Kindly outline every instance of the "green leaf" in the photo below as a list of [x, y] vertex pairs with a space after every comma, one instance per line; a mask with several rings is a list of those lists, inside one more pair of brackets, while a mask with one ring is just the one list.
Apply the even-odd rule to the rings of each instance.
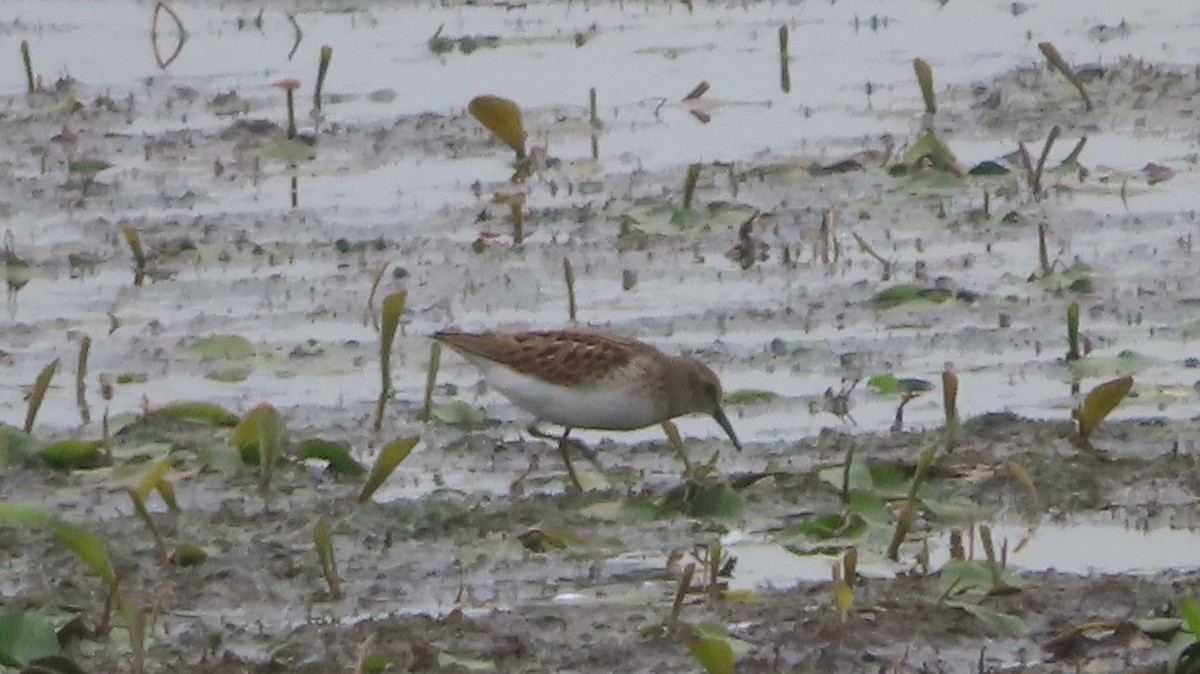
[[172, 403], [154, 410], [152, 414], [164, 418], [196, 421], [210, 423], [217, 426], [228, 427], [236, 426], [239, 421], [239, 417], [220, 405], [204, 402], [183, 401]]
[[238, 335], [216, 335], [197, 340], [186, 350], [204, 360], [244, 360], [256, 356], [256, 350], [253, 344], [246, 338]]
[[1181, 615], [1192, 633], [1196, 635], [1200, 636], [1200, 602], [1193, 598], [1189, 597], [1181, 599], [1179, 607]]
[[85, 158], [69, 162], [68, 169], [70, 173], [87, 174], [94, 174], [112, 167], [111, 163], [102, 160]]
[[360, 674], [381, 674], [392, 667], [393, 661], [391, 657], [383, 654], [374, 654], [363, 659], [361, 667]]
[[366, 473], [367, 469], [350, 455], [349, 449], [345, 444], [321, 439], [306, 439], [297, 446], [297, 455], [302, 459], [316, 459], [326, 461], [329, 465], [329, 469], [336, 473], [350, 475], [360, 475]]
[[18, 503], [0, 503], [0, 523], [27, 526], [46, 527], [56, 520], [54, 516], [42, 508]]
[[103, 455], [99, 450], [103, 445], [103, 441], [88, 441], [76, 439], [68, 439], [45, 446], [36, 453], [50, 467], [57, 470], [68, 471], [75, 469], [85, 469], [96, 468], [103, 464]]
[[932, 131], [926, 131], [904, 154], [904, 163], [910, 166], [916, 165], [923, 159], [928, 159], [934, 169], [945, 172], [956, 172], [956, 158], [945, 143]]
[[19, 667], [32, 660], [61, 654], [61, 649], [58, 642], [56, 630], [47, 618], [36, 613], [14, 612], [0, 617], [0, 665]]
[[1133, 384], [1133, 377], [1127, 376], [1106, 382], [1095, 387], [1086, 396], [1081, 406], [1075, 409], [1071, 414], [1077, 422], [1081, 439], [1086, 443], [1089, 439], [1091, 434], [1100, 424], [1120, 403], [1129, 393]]
[[462, 428], [473, 428], [478, 426], [486, 420], [486, 414], [481, 410], [473, 407], [464, 402], [455, 401], [448, 403], [432, 405], [430, 411], [431, 417], [441, 423]]
[[111, 585], [116, 579], [116, 575], [111, 564], [107, 543], [97, 535], [76, 525], [61, 521], [56, 521], [49, 524], [48, 529], [62, 545], [73, 553], [107, 585]]
[[0, 424], [0, 470], [10, 465], [16, 460], [30, 456], [34, 452], [37, 443], [29, 433], [15, 427]]
[[372, 467], [369, 475], [358, 498], [359, 503], [367, 502], [375, 492], [391, 474], [399, 464], [405, 460], [421, 439], [417, 436], [406, 438], [396, 439], [383, 446]]
[[718, 638], [694, 637], [686, 640], [689, 650], [693, 656], [705, 669], [710, 674], [735, 674], [735, 661], [733, 652], [729, 643], [723, 639]]

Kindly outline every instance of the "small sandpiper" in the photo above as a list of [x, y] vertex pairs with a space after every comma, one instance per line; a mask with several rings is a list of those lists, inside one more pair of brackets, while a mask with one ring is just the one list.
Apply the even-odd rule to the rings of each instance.
[[[646, 343], [609, 334], [579, 330], [554, 330], [511, 333], [440, 331], [432, 337], [457, 351], [480, 370], [488, 384], [538, 420], [565, 427], [558, 445], [573, 484], [580, 485], [568, 455], [566, 441], [572, 428], [607, 430], [634, 430], [661, 423], [679, 416], [696, 413], [710, 414], [728, 435], [736, 450], [742, 447], [722, 407], [722, 386], [715, 372], [695, 358], [670, 356]], [[546, 438], [534, 426], [529, 427], [532, 434]]]

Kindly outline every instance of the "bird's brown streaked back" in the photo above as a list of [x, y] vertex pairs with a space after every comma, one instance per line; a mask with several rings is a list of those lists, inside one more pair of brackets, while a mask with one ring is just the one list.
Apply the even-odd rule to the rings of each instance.
[[439, 331], [433, 338], [461, 352], [492, 360], [522, 373], [562, 386], [578, 386], [602, 379], [634, 363], [639, 354], [658, 358], [663, 356], [657, 349], [644, 343], [619, 337], [578, 330], [558, 330], [515, 333], [470, 333], [454, 331]]

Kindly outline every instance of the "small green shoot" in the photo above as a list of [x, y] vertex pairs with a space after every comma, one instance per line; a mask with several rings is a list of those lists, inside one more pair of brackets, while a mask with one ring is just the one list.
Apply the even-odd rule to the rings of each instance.
[[781, 91], [785, 94], [790, 93], [791, 87], [790, 73], [789, 38], [789, 27], [785, 24], [780, 26], [778, 33], [780, 61], [780, 81]]
[[918, 502], [917, 495], [937, 457], [937, 449], [932, 447], [923, 451], [918, 462], [905, 502], [905, 506], [897, 519], [895, 531], [887, 549], [887, 558], [893, 561], [899, 561], [899, 548], [906, 538], [915, 521]]
[[672, 605], [671, 611], [667, 619], [663, 625], [664, 630], [666, 634], [677, 634], [680, 626], [680, 618], [685, 598], [690, 587], [695, 573], [696, 567], [696, 563], [689, 563], [684, 569], [680, 578]]
[[252, 342], [243, 336], [232, 334], [224, 334], [206, 337], [199, 339], [187, 347], [187, 352], [199, 358], [203, 361], [238, 361], [252, 359], [256, 354], [256, 349]]
[[85, 381], [91, 342], [90, 336], [85, 335], [81, 338], [79, 355], [77, 361], [76, 377], [75, 381], [76, 389], [76, 402], [81, 418], [81, 423], [86, 426], [90, 421], [90, 413], [86, 398], [86, 390]]
[[326, 45], [321, 47], [320, 51], [318, 71], [313, 99], [313, 105], [316, 110], [320, 111], [322, 107], [322, 96], [324, 84], [333, 53], [332, 47]]
[[163, 538], [159, 530], [145, 505], [145, 501], [141, 496], [135, 487], [128, 487], [127, 492], [132, 502], [135, 512], [138, 516], [146, 525], [153, 537], [156, 556], [157, 561], [161, 564], [168, 562], [168, 555]]
[[370, 291], [368, 297], [366, 310], [370, 323], [377, 333], [379, 330], [379, 324], [374, 305], [374, 300], [379, 286], [390, 263], [386, 261], [381, 263], [373, 277]]
[[261, 403], [246, 414], [232, 432], [230, 438], [230, 443], [245, 453], [251, 446], [257, 450], [260, 488], [265, 489], [269, 487], [275, 465], [282, 453], [286, 429], [284, 420], [270, 403]]
[[843, 573], [843, 566], [841, 560], [832, 564], [832, 583], [834, 595], [834, 605], [839, 622], [844, 623], [848, 621], [853, 601], [853, 589]]
[[931, 116], [937, 114], [937, 107], [934, 89], [932, 70], [928, 63], [922, 59], [918, 58], [913, 60], [913, 66], [915, 74], [917, 78], [924, 102], [926, 114]]
[[736, 663], [733, 649], [728, 639], [720, 636], [709, 636], [703, 630], [692, 628], [681, 633], [681, 638], [694, 658], [702, 665], [708, 674], [734, 674], [736, 670]]
[[942, 373], [943, 407], [945, 422], [946, 446], [948, 450], [954, 446], [960, 422], [957, 410], [958, 376], [949, 369], [945, 369]]
[[42, 403], [59, 364], [59, 359], [55, 359], [39, 372], [28, 398], [28, 406], [23, 428], [26, 433], [31, 432]]
[[381, 430], [384, 412], [392, 392], [391, 371], [390, 367], [392, 350], [396, 333], [400, 322], [400, 317], [404, 310], [407, 298], [407, 291], [399, 291], [386, 296], [382, 303], [382, 312], [380, 338], [380, 365], [381, 387], [376, 409], [374, 428], [377, 432]]
[[27, 89], [27, 94], [33, 94], [36, 90], [36, 86], [31, 61], [30, 45], [27, 40], [22, 40], [20, 47], [24, 69], [26, 77]]
[[323, 576], [327, 584], [331, 598], [335, 600], [341, 598], [340, 581], [332, 540], [331, 527], [327, 518], [321, 517], [314, 526], [313, 535], [314, 546], [317, 553]]
[[170, 511], [175, 512], [180, 512], [173, 487], [166, 477], [172, 466], [172, 460], [169, 456], [156, 462], [146, 469], [139, 477], [136, 483], [132, 487], [137, 496], [143, 503], [148, 501], [153, 492], [158, 492]]
[[1085, 104], [1086, 111], [1091, 112], [1093, 108], [1092, 102], [1083, 84], [1082, 80], [1071, 68], [1052, 43], [1048, 42], [1042, 42], [1037, 45], [1052, 67], [1060, 72], [1078, 91]]
[[575, 291], [575, 275], [569, 258], [563, 257], [563, 263], [564, 277], [567, 291], [568, 305], [568, 316], [571, 323], [577, 323], [577, 307]]
[[440, 368], [441, 343], [436, 340], [431, 341], [429, 362], [427, 370], [426, 384], [425, 388], [422, 415], [422, 421], [428, 423], [432, 418], [433, 394], [436, 384], [437, 375]]
[[364, 503], [370, 500], [375, 492], [391, 474], [399, 464], [405, 460], [419, 441], [420, 437], [413, 437], [396, 439], [386, 444], [381, 448], [358, 498], [358, 503]]
[[1078, 302], [1073, 302], [1068, 306], [1067, 313], [1067, 322], [1068, 350], [1066, 357], [1067, 362], [1078, 360], [1083, 357], [1080, 351], [1079, 330], [1080, 312]]
[[1120, 404], [1129, 393], [1133, 384], [1133, 379], [1130, 375], [1103, 383], [1092, 389], [1085, 397], [1083, 403], [1072, 411], [1072, 417], [1076, 422], [1079, 435], [1078, 439], [1081, 445], [1086, 447], [1090, 446], [1090, 437], [1095, 430], [1108, 415]]
[[133, 259], [134, 286], [142, 286], [146, 274], [147, 260], [145, 253], [140, 240], [140, 234], [138, 230], [131, 226], [122, 226], [122, 233], [130, 249]]

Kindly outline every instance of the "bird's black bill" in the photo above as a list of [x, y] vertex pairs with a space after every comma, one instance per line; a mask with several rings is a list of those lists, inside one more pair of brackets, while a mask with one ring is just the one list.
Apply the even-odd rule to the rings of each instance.
[[742, 446], [736, 435], [730, 422], [722, 409], [718, 408], [712, 415], [713, 417], [728, 435], [734, 446], [738, 451], [742, 451]]

